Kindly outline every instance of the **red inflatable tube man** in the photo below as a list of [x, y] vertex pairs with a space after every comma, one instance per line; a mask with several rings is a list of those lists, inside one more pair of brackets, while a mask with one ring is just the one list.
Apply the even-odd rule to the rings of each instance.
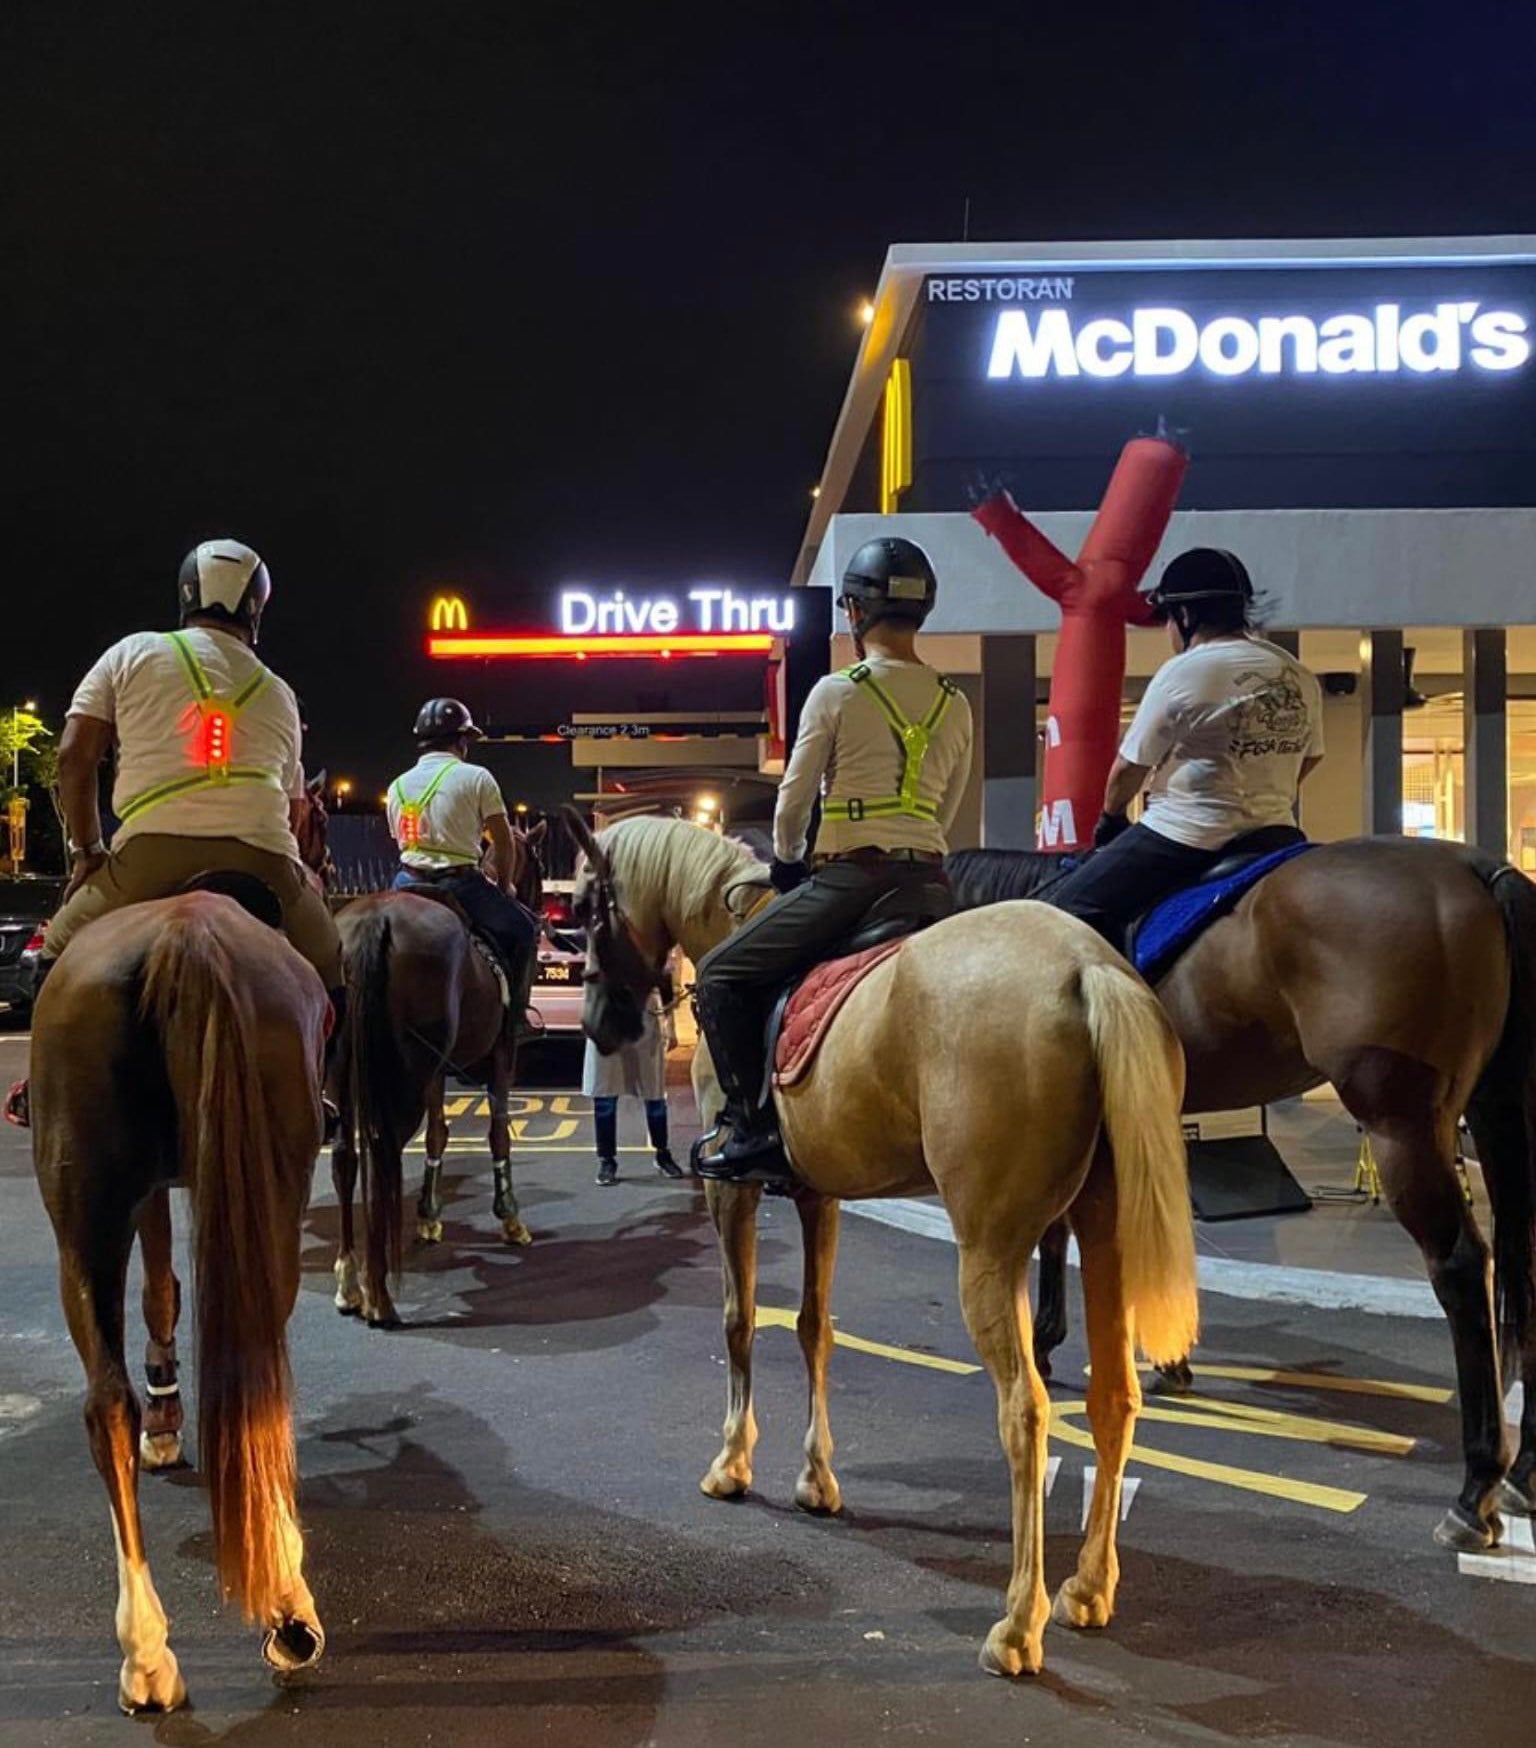
[[1151, 616], [1138, 586], [1165, 532], [1187, 468], [1187, 453], [1166, 438], [1135, 438], [1124, 447], [1091, 529], [1075, 562], [1067, 558], [1026, 518], [1006, 491], [992, 496], [972, 513], [1030, 582], [1061, 607], [1062, 621], [1050, 692], [1038, 844], [1041, 849], [1066, 850], [1088, 847], [1120, 740], [1120, 708], [1126, 661], [1126, 627], [1151, 623]]

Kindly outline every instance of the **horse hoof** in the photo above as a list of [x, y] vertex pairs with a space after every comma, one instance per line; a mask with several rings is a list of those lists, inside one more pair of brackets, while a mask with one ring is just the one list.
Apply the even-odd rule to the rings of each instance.
[[306, 1620], [290, 1617], [265, 1635], [262, 1648], [263, 1657], [273, 1669], [285, 1674], [313, 1665], [322, 1655], [325, 1645], [325, 1633], [317, 1620]]
[[527, 1246], [533, 1243], [533, 1233], [519, 1216], [504, 1221], [502, 1227], [502, 1235], [506, 1244], [518, 1246]]
[[1448, 1510], [1434, 1532], [1434, 1539], [1439, 1545], [1458, 1552], [1483, 1552], [1497, 1546], [1502, 1539], [1503, 1523], [1496, 1513], [1484, 1520], [1473, 1517], [1458, 1505]]
[[700, 1482], [700, 1490], [708, 1497], [723, 1500], [741, 1497], [749, 1490], [751, 1479], [750, 1472], [744, 1474], [732, 1471], [717, 1462]]
[[1532, 1476], [1523, 1486], [1511, 1477], [1503, 1479], [1495, 1493], [1493, 1504], [1498, 1511], [1521, 1517], [1536, 1517], [1536, 1476]]
[[1111, 1611], [1108, 1599], [1101, 1595], [1090, 1593], [1085, 1594], [1076, 1588], [1075, 1580], [1068, 1580], [1059, 1590], [1053, 1603], [1051, 1619], [1058, 1624], [1081, 1630], [1105, 1628], [1109, 1623]]
[[435, 1244], [442, 1241], [444, 1229], [441, 1219], [420, 1219], [417, 1225], [417, 1234], [420, 1241], [430, 1244]]
[[1010, 1624], [1005, 1619], [992, 1628], [979, 1655], [979, 1665], [985, 1673], [1005, 1679], [1038, 1674], [1043, 1665], [1043, 1654], [1039, 1646], [1019, 1645], [1011, 1636]]
[[403, 1321], [394, 1308], [391, 1306], [381, 1311], [368, 1310], [365, 1315], [367, 1326], [372, 1330], [391, 1331], [403, 1328]]
[[119, 1687], [119, 1707], [127, 1716], [134, 1716], [165, 1713], [178, 1709], [186, 1703], [187, 1693], [175, 1656], [166, 1648], [160, 1663], [155, 1669], [145, 1672], [135, 1671], [126, 1659], [122, 1665]]
[[140, 1459], [142, 1467], [152, 1470], [168, 1469], [180, 1465], [183, 1458], [182, 1438], [180, 1432], [166, 1432], [156, 1433], [142, 1432], [140, 1440]]
[[1186, 1396], [1192, 1393], [1194, 1385], [1193, 1372], [1186, 1361], [1181, 1361], [1172, 1367], [1156, 1367], [1147, 1391], [1150, 1395], [1171, 1396]]
[[356, 1315], [362, 1311], [364, 1302], [355, 1264], [349, 1257], [337, 1261], [333, 1270], [336, 1286], [333, 1302], [337, 1311], [344, 1315]]
[[796, 1485], [795, 1500], [798, 1507], [811, 1515], [830, 1516], [839, 1514], [842, 1509], [840, 1487], [834, 1478], [828, 1475], [823, 1482], [804, 1476]]

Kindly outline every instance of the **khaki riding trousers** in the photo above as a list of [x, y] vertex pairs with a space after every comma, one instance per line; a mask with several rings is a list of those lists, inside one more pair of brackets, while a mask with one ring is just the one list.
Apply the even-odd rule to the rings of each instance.
[[322, 896], [312, 887], [297, 861], [231, 838], [202, 838], [144, 833], [129, 838], [62, 906], [47, 927], [44, 959], [58, 958], [78, 931], [101, 916], [131, 904], [170, 896], [199, 875], [223, 870], [254, 876], [272, 891], [281, 904], [284, 931], [294, 948], [316, 969], [328, 991], [343, 986], [340, 942], [335, 922]]

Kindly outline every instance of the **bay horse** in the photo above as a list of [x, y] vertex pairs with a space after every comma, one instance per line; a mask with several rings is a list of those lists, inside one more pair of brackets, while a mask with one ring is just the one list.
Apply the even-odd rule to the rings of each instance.
[[[999, 1430], [1012, 1475], [1013, 1563], [1005, 1616], [989, 1632], [980, 1662], [992, 1674], [1038, 1673], [1046, 1618], [1079, 1627], [1106, 1626], [1115, 1606], [1121, 1479], [1140, 1400], [1132, 1336], [1154, 1357], [1192, 1341], [1197, 1319], [1192, 1228], [1179, 1117], [1183, 1069], [1172, 1027], [1143, 983], [1084, 925], [1036, 904], [939, 921], [874, 968], [844, 1002], [808, 1074], [774, 1096], [801, 1182], [794, 1197], [804, 1233], [805, 1277], [798, 1332], [810, 1379], [811, 1417], [796, 1502], [813, 1513], [841, 1509], [827, 1409], [831, 1287], [841, 1199], [939, 1191], [955, 1226], [966, 1324], [996, 1386]], [[583, 851], [574, 902], [590, 933], [585, 1029], [601, 1051], [639, 1034], [643, 1004], [675, 944], [694, 962], [726, 936], [767, 888], [767, 871], [748, 850], [702, 827], [673, 819], [627, 818], [596, 835], [568, 814]], [[1082, 1250], [1093, 1368], [1087, 1397], [1099, 1469], [1079, 1565], [1050, 1605], [1043, 1584], [1043, 1515], [1049, 1400], [1032, 1358], [1027, 1282], [1030, 1257], [1047, 1224], [1069, 1216]], [[722, 1255], [729, 1368], [724, 1444], [700, 1485], [713, 1498], [736, 1496], [751, 1486], [756, 1428], [751, 1397], [759, 1185], [710, 1182], [705, 1188]], [[702, 1047], [693, 1066], [701, 1113], [712, 1114], [722, 1102]]]
[[198, 1333], [198, 1457], [208, 1487], [220, 1588], [265, 1629], [264, 1656], [280, 1672], [313, 1663], [325, 1637], [302, 1568], [286, 1327], [299, 1286], [301, 1223], [322, 1131], [320, 1079], [330, 1002], [317, 974], [279, 934], [224, 895], [203, 890], [125, 908], [99, 919], [62, 953], [38, 999], [33, 1024], [31, 1103], [34, 1167], [58, 1244], [63, 1311], [87, 1375], [86, 1423], [94, 1460], [107, 1489], [118, 1554], [119, 1702], [126, 1711], [169, 1710], [183, 1703], [185, 1691], [147, 1559], [137, 1500], [141, 1415], [124, 1359], [124, 1280], [136, 1226], [142, 1221], [152, 1381], [159, 1333], [171, 1342], [178, 1290], [170, 1268], [169, 1186], [184, 1183], [190, 1198]]
[[[1193, 944], [1157, 984], [1157, 994], [1179, 1033], [1188, 1064], [1187, 1111], [1206, 1112], [1260, 1105], [1329, 1083], [1370, 1139], [1390, 1207], [1419, 1247], [1451, 1332], [1460, 1399], [1465, 1467], [1463, 1487], [1434, 1533], [1443, 1546], [1469, 1551], [1496, 1545], [1503, 1531], [1499, 1513], [1536, 1514], [1536, 913], [1536, 888], [1520, 871], [1457, 845], [1429, 840], [1373, 838], [1320, 845], [1272, 871]], [[999, 849], [953, 853], [945, 863], [960, 906], [986, 905], [1041, 892], [1060, 871], [1060, 857]], [[1057, 1226], [1042, 1248], [1037, 1342], [1053, 1345], [1065, 1336], [1065, 1230]], [[1455, 1170], [1457, 1122], [1466, 1113], [1495, 1218], [1491, 1252], [1461, 1191]], [[1501, 1345], [1525, 1384], [1518, 1448], [1511, 1463], [1503, 1412]]]
[[[350, 1002], [330, 1086], [341, 1116], [332, 1150], [332, 1177], [341, 1213], [334, 1305], [343, 1315], [361, 1315], [374, 1328], [398, 1324], [387, 1282], [402, 1260], [403, 1150], [425, 1118], [426, 1159], [417, 1207], [417, 1237], [434, 1244], [442, 1239], [442, 1177], [449, 1133], [445, 1103], [448, 1074], [486, 1085], [490, 1110], [489, 1142], [493, 1168], [493, 1210], [507, 1244], [528, 1245], [533, 1237], [520, 1212], [512, 1181], [509, 1103], [532, 971], [504, 1005], [500, 980], [474, 941], [459, 907], [410, 891], [391, 890], [354, 900], [337, 915]], [[539, 853], [545, 829], [543, 821], [530, 831], [513, 830], [519, 858], [513, 881], [520, 901], [537, 913], [543, 888]], [[360, 1172], [363, 1186], [364, 1256], [358, 1269], [353, 1201]]]

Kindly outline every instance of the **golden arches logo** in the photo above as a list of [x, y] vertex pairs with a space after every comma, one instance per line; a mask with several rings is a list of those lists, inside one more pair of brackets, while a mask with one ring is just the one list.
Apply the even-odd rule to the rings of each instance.
[[881, 454], [881, 512], [888, 515], [898, 512], [901, 493], [912, 483], [912, 399], [910, 365], [905, 358], [897, 358], [892, 365], [884, 393], [884, 409]]
[[468, 630], [468, 613], [463, 597], [456, 595], [440, 595], [433, 600], [431, 611], [430, 627], [433, 632], [462, 632]]

